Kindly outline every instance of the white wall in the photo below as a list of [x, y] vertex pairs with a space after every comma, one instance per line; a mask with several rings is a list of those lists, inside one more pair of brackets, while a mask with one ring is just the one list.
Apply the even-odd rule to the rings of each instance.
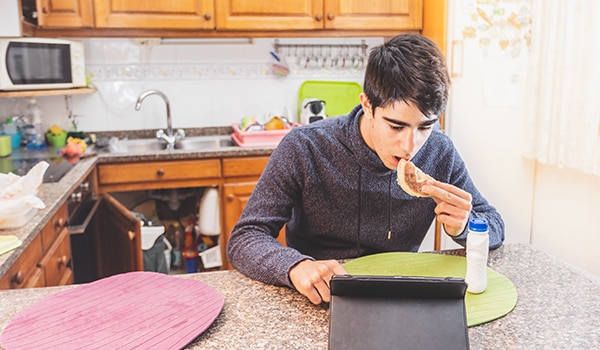
[[600, 245], [600, 227], [598, 223], [600, 214], [600, 176], [585, 174], [578, 171], [558, 168], [541, 164], [537, 166], [534, 190], [534, 206], [532, 222], [532, 244], [536, 247], [553, 254], [579, 267], [600, 277], [600, 255], [597, 250]]

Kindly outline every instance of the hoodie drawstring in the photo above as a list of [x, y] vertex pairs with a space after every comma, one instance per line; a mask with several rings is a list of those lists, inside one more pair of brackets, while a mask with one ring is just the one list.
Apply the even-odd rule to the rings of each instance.
[[388, 192], [388, 205], [389, 203], [388, 209], [389, 207], [388, 214], [388, 226], [387, 239], [390, 240], [392, 232], [391, 231], [391, 221], [392, 203], [391, 187], [392, 188], [393, 171], [390, 177]]

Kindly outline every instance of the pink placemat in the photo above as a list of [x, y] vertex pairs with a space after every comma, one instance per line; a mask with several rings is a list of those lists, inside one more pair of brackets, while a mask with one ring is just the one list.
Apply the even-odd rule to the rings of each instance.
[[52, 295], [33, 304], [13, 317], [0, 336], [0, 346], [8, 350], [17, 349], [113, 349], [119, 348], [136, 349], [178, 349], [184, 347], [210, 327], [222, 310], [224, 303], [224, 297], [211, 287], [198, 280], [179, 278], [152, 272], [130, 272], [106, 278], [62, 292]]

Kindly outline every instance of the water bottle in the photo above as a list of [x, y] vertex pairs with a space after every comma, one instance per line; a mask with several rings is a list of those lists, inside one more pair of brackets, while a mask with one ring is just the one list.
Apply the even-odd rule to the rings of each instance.
[[179, 223], [175, 222], [172, 226], [174, 232], [173, 234], [174, 238], [174, 242], [173, 246], [171, 263], [173, 267], [178, 267], [182, 266], [182, 246], [181, 241], [183, 237]]
[[477, 294], [484, 292], [487, 287], [487, 263], [489, 247], [489, 234], [488, 223], [486, 219], [473, 218], [469, 221], [466, 250], [467, 267], [466, 272], [466, 281], [468, 285], [467, 292]]
[[42, 112], [41, 108], [37, 105], [36, 101], [33, 97], [28, 103], [26, 107], [25, 115], [31, 124], [30, 124], [25, 127], [27, 138], [26, 137], [27, 145], [27, 149], [42, 149], [46, 147], [45, 142], [45, 138], [42, 125]]

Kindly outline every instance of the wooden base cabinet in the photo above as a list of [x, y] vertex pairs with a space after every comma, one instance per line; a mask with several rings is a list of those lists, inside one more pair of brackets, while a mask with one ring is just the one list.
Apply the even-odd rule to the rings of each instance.
[[41, 231], [27, 246], [16, 261], [0, 279], [0, 289], [12, 289], [38, 287], [66, 285], [73, 283], [73, 278], [71, 258], [71, 249], [68, 229], [66, 225], [67, 219], [67, 211], [66, 204], [63, 204]]

